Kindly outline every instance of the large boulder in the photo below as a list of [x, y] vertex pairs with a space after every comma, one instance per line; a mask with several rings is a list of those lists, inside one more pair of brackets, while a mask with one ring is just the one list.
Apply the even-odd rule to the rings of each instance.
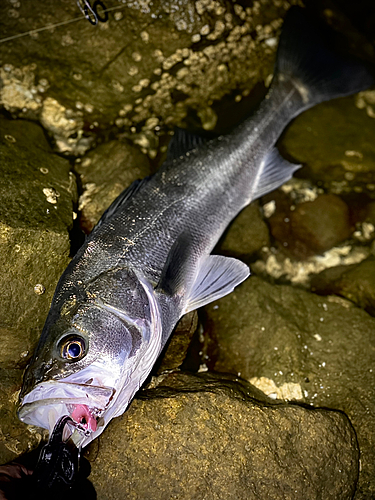
[[154, 387], [140, 394], [142, 399], [136, 399], [124, 415], [112, 421], [98, 447], [94, 443], [88, 456], [91, 461], [91, 477], [99, 500], [139, 499], [164, 500], [175, 498], [182, 500], [196, 500], [204, 498], [221, 498], [237, 500], [279, 500], [287, 498], [306, 500], [318, 498], [348, 500], [352, 498], [358, 474], [358, 452], [355, 434], [348, 419], [343, 413], [320, 409], [315, 410], [295, 405], [275, 404], [261, 396], [260, 392], [244, 381], [239, 381], [232, 377], [204, 375], [196, 376], [179, 373], [160, 377], [153, 383]]
[[[212, 104], [234, 90], [239, 99], [272, 73], [277, 39], [285, 12], [299, 0], [268, 0], [244, 6], [225, 1], [185, 0], [176, 5], [164, 1], [120, 3], [108, 12], [109, 20], [94, 27], [81, 15], [76, 2], [67, 1], [37, 0], [31, 4], [24, 2], [10, 3], [0, 21], [2, 38], [56, 24], [55, 28], [41, 30], [0, 44], [0, 56], [3, 63], [0, 72], [2, 82], [1, 101], [8, 111], [25, 116], [37, 117], [54, 137], [60, 150], [81, 153], [90, 146], [90, 135], [96, 135], [110, 125], [130, 131], [133, 126], [143, 130], [143, 143], [148, 142], [147, 149], [157, 152], [152, 142], [158, 138], [154, 133], [163, 125], [179, 123], [186, 115], [189, 108], [194, 110], [205, 128], [215, 127], [217, 118]], [[152, 136], [151, 141], [147, 138], [150, 131]]]
[[318, 407], [325, 407], [344, 411], [349, 417], [356, 431], [361, 452], [361, 471], [356, 499], [372, 498], [375, 493], [375, 409], [374, 398], [375, 376], [375, 319], [346, 300], [335, 296], [323, 297], [289, 286], [270, 285], [255, 276], [246, 281], [230, 295], [206, 307], [206, 332], [211, 338], [207, 345], [205, 362], [211, 368], [236, 374], [250, 381], [274, 399], [297, 400]]
[[[374, 193], [375, 146], [373, 138], [375, 133], [375, 112], [368, 114], [362, 104], [364, 97], [357, 95], [324, 103], [309, 110], [296, 118], [284, 135], [280, 146], [283, 152], [292, 157], [295, 161], [304, 164], [302, 175], [321, 183], [333, 193], [351, 192], [354, 188]], [[370, 95], [366, 91], [363, 95]]]
[[1, 381], [0, 462], [13, 458], [40, 440], [40, 435], [35, 439], [17, 419], [15, 410], [17, 399], [17, 392], [20, 388], [22, 371], [31, 355], [42, 329], [57, 281], [69, 262], [70, 244], [69, 231], [73, 225], [73, 203], [76, 198], [76, 181], [70, 172], [70, 162], [53, 154], [40, 127], [27, 121], [12, 121], [1, 119], [0, 152], [0, 303], [0, 375]]
[[375, 316], [375, 260], [374, 255], [358, 264], [354, 264], [349, 266], [339, 266], [327, 269], [314, 277], [311, 282], [311, 289], [315, 292], [324, 295], [336, 294], [350, 300], [373, 316]]

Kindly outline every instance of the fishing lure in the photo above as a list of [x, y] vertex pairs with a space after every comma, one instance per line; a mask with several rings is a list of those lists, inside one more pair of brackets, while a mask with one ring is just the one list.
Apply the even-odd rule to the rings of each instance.
[[84, 15], [87, 20], [93, 25], [97, 25], [98, 21], [104, 23], [108, 21], [108, 12], [105, 6], [101, 0], [96, 0], [92, 6], [88, 0], [77, 0], [77, 4], [79, 8]]

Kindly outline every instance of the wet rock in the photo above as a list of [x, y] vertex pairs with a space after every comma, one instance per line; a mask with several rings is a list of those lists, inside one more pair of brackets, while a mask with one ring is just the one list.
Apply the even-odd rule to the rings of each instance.
[[321, 255], [313, 255], [307, 258], [305, 253], [303, 260], [293, 258], [283, 249], [272, 247], [262, 249], [262, 258], [258, 260], [251, 265], [253, 272], [269, 280], [284, 284], [291, 283], [309, 289], [312, 277], [321, 272], [327, 269], [341, 265], [348, 266], [354, 264], [358, 264], [371, 255], [371, 247], [360, 245], [345, 244], [331, 249], [325, 252]]
[[0, 361], [1, 411], [0, 426], [1, 452], [0, 463], [14, 457], [28, 448], [30, 440], [29, 432], [23, 424], [17, 422], [15, 413], [16, 391], [21, 385], [21, 373], [40, 335], [57, 281], [68, 263], [70, 248], [69, 230], [73, 222], [73, 201], [76, 195], [75, 179], [69, 173], [70, 167], [69, 162], [53, 154], [40, 127], [25, 121], [0, 120], [0, 289]]
[[258, 203], [254, 203], [244, 209], [234, 221], [224, 235], [217, 248], [218, 253], [226, 255], [234, 256], [246, 261], [252, 256], [260, 251], [264, 246], [268, 246], [270, 242], [269, 232], [268, 227], [264, 220], [260, 211]]
[[[178, 323], [166, 347], [165, 353], [161, 355], [160, 364], [157, 370], [158, 374], [168, 370], [174, 370], [179, 369], [185, 360], [193, 337], [197, 330], [198, 324], [198, 314], [196, 310], [183, 316]], [[155, 373], [155, 367], [152, 372]]]
[[14, 113], [42, 119], [44, 125], [55, 138], [60, 150], [81, 153], [90, 146], [90, 136], [110, 124], [129, 130], [134, 125], [145, 132], [165, 124], [177, 124], [185, 117], [188, 108], [194, 109], [201, 120], [203, 128], [210, 129], [216, 124], [216, 118], [212, 103], [234, 90], [240, 100], [257, 82], [264, 81], [271, 73], [278, 35], [285, 13], [297, 0], [284, 1], [270, 0], [245, 7], [225, 1], [184, 1], [174, 5], [166, 1], [127, 2], [108, 13], [109, 20], [94, 27], [82, 17], [75, 2], [36, 1], [31, 6], [26, 2], [9, 4], [0, 21], [0, 28], [3, 38], [57, 23], [62, 25], [1, 43], [0, 54], [3, 64], [0, 74], [3, 85], [1, 100], [6, 109]]
[[80, 176], [83, 189], [83, 193], [79, 198], [80, 223], [81, 227], [86, 233], [90, 233], [104, 212], [120, 193], [134, 181], [145, 177], [151, 173], [151, 168], [148, 158], [137, 148], [132, 145], [125, 142], [116, 141], [112, 141], [98, 147], [85, 156], [82, 160], [76, 163], [75, 170]]
[[367, 205], [366, 221], [370, 223], [374, 226], [375, 226], [375, 202], [372, 202]]
[[0, 463], [2, 464], [11, 461], [20, 455], [37, 447], [42, 438], [42, 430], [29, 426], [25, 426], [18, 418], [16, 413], [19, 391], [21, 386], [23, 370], [19, 369], [0, 369]]
[[315, 200], [295, 205], [290, 205], [287, 200], [282, 203], [278, 203], [278, 209], [275, 214], [270, 217], [269, 221], [272, 234], [275, 238], [292, 256], [303, 259], [316, 253], [322, 253], [328, 250], [349, 238], [352, 233], [348, 205], [335, 194], [319, 195]]
[[0, 327], [2, 332], [0, 362], [1, 367], [14, 367], [14, 363], [22, 363], [37, 339], [42, 328], [57, 281], [69, 261], [70, 242], [68, 230], [72, 228], [73, 220], [73, 201], [76, 195], [75, 178], [69, 174], [70, 166], [67, 161], [52, 154], [40, 127], [25, 121], [10, 121], [1, 119], [0, 152], [1, 156], [0, 195], [0, 308], [2, 312]]
[[334, 100], [315, 107], [299, 116], [286, 130], [280, 145], [282, 151], [304, 165], [302, 174], [314, 180], [323, 182], [330, 191], [338, 194], [342, 192], [351, 191], [355, 188], [373, 193], [374, 189], [375, 147], [373, 139], [375, 132], [375, 119], [367, 114], [365, 109], [359, 109], [356, 96]]
[[315, 410], [285, 404], [275, 405], [261, 397], [256, 399], [260, 393], [245, 381], [237, 381], [225, 376], [173, 374], [157, 379], [155, 388], [144, 391], [141, 399], [134, 400], [126, 414], [112, 421], [98, 447], [92, 447], [91, 477], [99, 499], [165, 499], [176, 498], [189, 500], [209, 498], [276, 500], [288, 498], [299, 499], [352, 499], [358, 472], [358, 453], [355, 435], [349, 422], [343, 413], [319, 409]]
[[373, 316], [375, 316], [375, 258], [372, 256], [356, 265], [346, 266], [340, 266], [328, 269], [324, 271], [312, 279], [311, 284], [312, 291], [322, 295], [327, 295], [334, 294], [339, 295], [353, 302]]
[[321, 253], [337, 245], [348, 238], [351, 234], [351, 230], [348, 207], [345, 202], [335, 195], [329, 194], [319, 196], [313, 201], [297, 205], [295, 210], [290, 215], [290, 221], [293, 235], [308, 246], [317, 253]]
[[259, 275], [283, 284], [287, 282], [304, 286], [309, 290], [311, 278], [325, 269], [342, 265], [358, 264], [371, 254], [370, 244], [375, 235], [372, 213], [372, 203], [369, 196], [353, 192], [340, 197], [332, 194], [324, 194], [323, 189], [306, 179], [293, 178], [280, 188], [261, 198], [262, 210], [268, 221], [273, 239], [271, 244], [262, 248], [257, 261], [252, 264], [252, 270]]
[[230, 295], [206, 307], [207, 329], [212, 335], [206, 352], [211, 358], [211, 362], [206, 362], [212, 369], [239, 374], [256, 385], [274, 398], [295, 399], [314, 405], [343, 410], [348, 415], [356, 431], [361, 452], [361, 471], [356, 499], [372, 498], [375, 494], [375, 432], [375, 412], [374, 397], [375, 375], [375, 320], [348, 301], [334, 296], [322, 297], [288, 286], [270, 285], [254, 276], [246, 281]]

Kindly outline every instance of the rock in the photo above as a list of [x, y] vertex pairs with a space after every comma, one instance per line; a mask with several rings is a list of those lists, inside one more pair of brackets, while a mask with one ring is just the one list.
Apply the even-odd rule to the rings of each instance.
[[349, 266], [339, 266], [325, 270], [312, 279], [311, 284], [311, 290], [321, 295], [325, 295], [336, 294], [350, 300], [373, 316], [375, 316], [375, 258], [372, 256], [360, 263]]
[[319, 196], [314, 200], [292, 205], [286, 200], [282, 203], [278, 203], [276, 212], [269, 219], [272, 235], [292, 256], [303, 259], [317, 253], [323, 253], [349, 238], [352, 233], [348, 205], [336, 195], [328, 194]]
[[309, 289], [312, 277], [326, 269], [342, 265], [346, 266], [359, 263], [371, 255], [371, 250], [368, 246], [347, 244], [335, 247], [327, 251], [322, 255], [316, 255], [306, 258], [306, 253], [303, 260], [292, 258], [286, 252], [279, 248], [272, 247], [262, 249], [262, 259], [258, 260], [251, 265], [252, 271], [268, 280], [276, 281], [283, 284], [290, 283]]
[[[12, 113], [41, 119], [45, 127], [55, 138], [59, 150], [82, 154], [90, 145], [90, 136], [113, 124], [119, 129], [141, 128], [145, 141], [150, 130], [156, 140], [155, 127], [179, 123], [191, 107], [200, 118], [203, 128], [210, 129], [216, 124], [216, 118], [212, 103], [235, 90], [239, 99], [271, 74], [279, 31], [285, 13], [297, 0], [280, 1], [269, 0], [245, 7], [220, 0], [213, 2], [188, 0], [179, 3], [178, 8], [167, 2], [161, 0], [120, 4], [108, 13], [109, 20], [94, 27], [81, 16], [76, 2], [59, 2], [37, 0], [32, 6], [25, 2], [9, 4], [0, 22], [2, 38], [60, 23], [56, 28], [43, 30], [2, 43], [0, 47], [0, 56], [3, 63], [0, 74], [3, 85], [1, 99], [4, 107]], [[61, 24], [76, 18], [76, 22]]]
[[0, 369], [0, 463], [2, 464], [11, 461], [20, 455], [37, 447], [42, 438], [43, 430], [24, 425], [18, 418], [16, 411], [17, 407], [19, 390], [21, 386], [23, 370], [19, 369]]
[[80, 220], [80, 227], [89, 234], [100, 218], [103, 213], [120, 193], [134, 181], [150, 175], [151, 171], [149, 160], [139, 149], [132, 145], [124, 142], [116, 141], [112, 141], [98, 147], [85, 156], [82, 160], [76, 163], [75, 170], [80, 176], [83, 188], [83, 192], [79, 200]]
[[374, 202], [367, 204], [367, 207], [366, 220], [374, 226], [375, 226], [375, 202]]
[[69, 261], [70, 242], [69, 231], [73, 224], [73, 201], [76, 196], [75, 177], [71, 175], [69, 162], [51, 153], [41, 128], [34, 124], [24, 121], [10, 121], [1, 119], [0, 152], [1, 156], [0, 195], [0, 309], [3, 311], [0, 326], [2, 332], [1, 343], [0, 366], [13, 368], [15, 363], [24, 364], [24, 360], [37, 340], [45, 320], [56, 283]]
[[134, 400], [129, 410], [122, 416], [112, 421], [98, 447], [93, 446], [89, 458], [92, 469], [90, 479], [93, 483], [99, 499], [151, 499], [166, 500], [172, 498], [191, 500], [209, 498], [276, 500], [288, 498], [305, 500], [318, 498], [348, 500], [352, 498], [358, 473], [358, 453], [355, 434], [348, 420], [343, 413], [320, 409], [314, 410], [295, 405], [273, 404], [263, 398], [256, 400], [260, 393], [248, 383], [223, 376], [173, 374], [158, 378], [155, 388], [143, 392], [141, 400]]
[[0, 463], [25, 451], [34, 440], [23, 424], [17, 422], [15, 413], [16, 391], [20, 389], [22, 371], [40, 335], [58, 279], [69, 262], [70, 242], [69, 234], [73, 221], [73, 202], [76, 196], [75, 180], [70, 173], [69, 162], [53, 154], [40, 127], [25, 121], [12, 121], [1, 119], [0, 154], [0, 306], [1, 313], [0, 328], [0, 384], [2, 388], [0, 405], [3, 413], [0, 423], [1, 454]]
[[358, 264], [372, 254], [370, 245], [375, 236], [373, 209], [370, 196], [353, 192], [340, 196], [325, 193], [322, 189], [308, 180], [293, 178], [280, 188], [261, 198], [262, 210], [268, 221], [272, 238], [272, 246], [264, 246], [257, 261], [251, 264], [252, 270], [257, 274], [280, 283], [294, 283], [309, 289], [311, 278], [325, 269], [342, 265]]
[[293, 236], [304, 243], [316, 253], [321, 253], [337, 245], [351, 236], [351, 228], [349, 216], [349, 211], [346, 203], [337, 196], [332, 194], [318, 196], [314, 201], [297, 205], [295, 209], [290, 215], [290, 222]]
[[316, 182], [320, 181], [332, 192], [338, 194], [355, 189], [364, 189], [372, 193], [374, 189], [375, 147], [373, 139], [375, 132], [375, 119], [370, 117], [364, 109], [358, 109], [358, 96], [334, 100], [315, 107], [297, 117], [288, 128], [283, 136], [280, 147], [284, 154], [291, 156], [295, 161], [304, 165], [301, 175], [303, 174]]
[[[160, 374], [169, 370], [175, 370], [179, 369], [185, 360], [193, 337], [197, 330], [198, 324], [198, 314], [196, 310], [194, 310], [183, 316], [177, 324], [172, 334], [164, 352], [159, 359], [159, 366], [156, 373]], [[155, 367], [152, 372], [155, 373]]]
[[274, 398], [296, 399], [315, 406], [342, 410], [348, 415], [356, 431], [361, 452], [361, 470], [356, 499], [367, 499], [375, 496], [375, 408], [374, 397], [375, 375], [375, 339], [374, 334], [375, 320], [351, 303], [338, 297], [322, 297], [288, 286], [270, 285], [255, 276], [246, 281], [231, 294], [205, 308], [207, 319], [206, 329], [212, 336], [205, 353], [212, 358], [205, 363], [212, 369], [234, 373], [252, 382]]
[[262, 248], [270, 244], [269, 232], [268, 227], [260, 212], [259, 205], [256, 201], [242, 211], [229, 227], [219, 244], [216, 251], [221, 254], [237, 257], [245, 261], [249, 261], [250, 257], [259, 252]]

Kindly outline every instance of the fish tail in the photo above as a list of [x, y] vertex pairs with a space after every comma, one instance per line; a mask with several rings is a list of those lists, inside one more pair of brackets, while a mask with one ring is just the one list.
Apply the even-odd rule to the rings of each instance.
[[306, 108], [310, 107], [318, 103], [335, 98], [350, 95], [365, 89], [374, 84], [374, 77], [361, 61], [341, 56], [332, 49], [332, 32], [319, 22], [312, 20], [305, 9], [298, 7], [292, 7], [288, 12], [285, 19], [279, 44], [275, 69], [275, 80], [291, 79], [300, 92]]

